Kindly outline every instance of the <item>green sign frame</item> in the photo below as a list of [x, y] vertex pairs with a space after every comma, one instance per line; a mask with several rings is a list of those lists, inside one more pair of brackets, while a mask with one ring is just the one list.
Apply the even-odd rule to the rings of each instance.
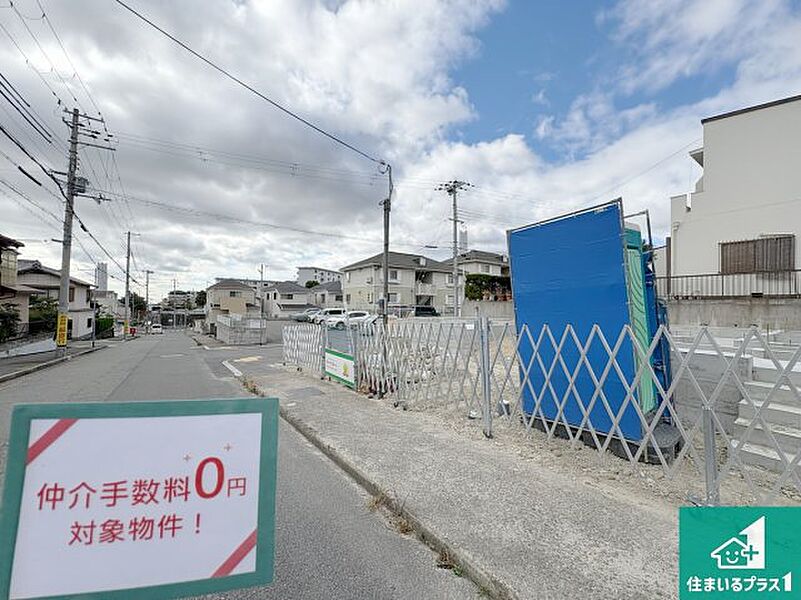
[[325, 354], [330, 354], [336, 357], [353, 362], [354, 376], [354, 382], [351, 382], [339, 376], [335, 373], [325, 370], [325, 375], [335, 380], [352, 389], [356, 389], [356, 374], [355, 357], [346, 353], [330, 348], [325, 348]]
[[0, 508], [0, 598], [9, 598], [12, 571], [22, 497], [31, 421], [37, 419], [75, 419], [165, 417], [260, 413], [262, 418], [256, 553], [256, 568], [254, 572], [206, 579], [126, 589], [45, 597], [48, 599], [115, 600], [165, 600], [269, 584], [274, 579], [275, 500], [277, 462], [278, 410], [278, 398], [232, 398], [226, 399], [128, 402], [122, 403], [19, 404], [13, 408], [3, 499]]

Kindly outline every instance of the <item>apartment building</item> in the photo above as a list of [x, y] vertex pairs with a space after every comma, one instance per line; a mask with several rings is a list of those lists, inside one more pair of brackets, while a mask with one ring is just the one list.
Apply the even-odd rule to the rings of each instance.
[[342, 273], [338, 271], [317, 267], [297, 267], [298, 272], [296, 282], [298, 285], [305, 286], [310, 281], [315, 281], [320, 284], [342, 281]]
[[[467, 275], [470, 274], [481, 274], [495, 276], [509, 276], [509, 264], [508, 257], [503, 254], [477, 250], [469, 250], [458, 255], [458, 266], [460, 273]], [[453, 262], [453, 258], [449, 258], [442, 263], [451, 266]]]

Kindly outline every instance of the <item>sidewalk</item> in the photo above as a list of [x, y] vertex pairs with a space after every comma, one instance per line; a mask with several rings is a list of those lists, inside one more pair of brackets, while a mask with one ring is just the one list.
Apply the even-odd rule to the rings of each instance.
[[446, 547], [463, 572], [496, 597], [525, 598], [675, 598], [677, 594], [677, 512], [673, 504], [603, 483], [590, 475], [581, 478], [509, 452], [495, 441], [462, 433], [434, 414], [399, 410], [318, 378], [279, 367], [267, 367], [269, 373], [251, 379], [265, 395], [280, 397], [282, 416], [308, 437], [373, 494], [385, 493], [435, 549]]
[[[44, 368], [59, 358], [58, 350], [49, 351], [0, 359], [0, 381], [5, 380], [16, 373], [25, 373]], [[80, 341], [71, 343], [67, 350], [67, 355], [68, 359], [89, 352], [101, 349], [105, 346], [104, 340], [98, 340], [94, 349], [91, 348], [91, 342], [87, 341]]]

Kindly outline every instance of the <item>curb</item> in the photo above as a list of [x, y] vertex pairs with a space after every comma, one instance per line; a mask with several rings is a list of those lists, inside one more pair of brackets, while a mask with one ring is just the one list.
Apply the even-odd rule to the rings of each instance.
[[444, 539], [401, 503], [387, 490], [382, 487], [345, 458], [332, 446], [324, 442], [315, 430], [278, 403], [280, 416], [290, 425], [331, 460], [358, 484], [373, 496], [379, 496], [385, 499], [384, 505], [394, 514], [405, 519], [411, 526], [419, 539], [437, 553], [447, 553], [453, 564], [461, 569], [463, 575], [492, 597], [501, 600], [518, 600], [519, 596], [510, 588], [480, 566], [468, 553], [452, 546]]
[[34, 365], [27, 368], [0, 376], [0, 384], [46, 368], [53, 366], [80, 356], [92, 353], [102, 349], [107, 348], [108, 347], [104, 345], [88, 349], [72, 354]]

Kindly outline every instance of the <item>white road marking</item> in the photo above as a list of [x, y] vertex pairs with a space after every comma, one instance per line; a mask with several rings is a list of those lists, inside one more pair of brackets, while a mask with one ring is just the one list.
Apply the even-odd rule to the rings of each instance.
[[225, 360], [221, 362], [235, 377], [239, 377], [242, 376], [242, 372], [232, 365], [226, 360]]
[[181, 357], [185, 355], [181, 353], [173, 353], [175, 354], [170, 354], [160, 355], [160, 358], [168, 358]]
[[233, 360], [233, 362], [238, 363], [247, 363], [259, 361], [262, 357], [260, 356], [249, 356]]

